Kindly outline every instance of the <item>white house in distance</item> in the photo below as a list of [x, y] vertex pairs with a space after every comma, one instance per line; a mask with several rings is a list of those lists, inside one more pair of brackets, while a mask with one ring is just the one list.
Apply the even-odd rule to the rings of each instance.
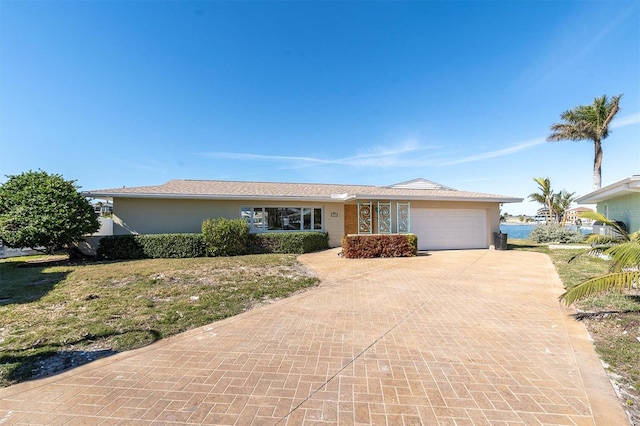
[[493, 245], [492, 232], [499, 232], [500, 204], [521, 202], [522, 198], [473, 192], [461, 191], [423, 179], [413, 180], [387, 186], [195, 180], [172, 180], [162, 185], [85, 191], [84, 196], [107, 200], [113, 204], [113, 234], [198, 233], [205, 219], [218, 217], [247, 219], [251, 232], [319, 231], [328, 232], [330, 247], [340, 246], [343, 236], [349, 234], [375, 234], [412, 233], [418, 236], [419, 250], [488, 248]]

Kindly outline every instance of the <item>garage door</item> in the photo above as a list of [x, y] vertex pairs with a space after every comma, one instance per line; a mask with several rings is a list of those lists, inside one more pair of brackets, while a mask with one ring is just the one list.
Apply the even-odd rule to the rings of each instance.
[[419, 250], [457, 249], [488, 248], [487, 235], [487, 218], [485, 209], [411, 209], [411, 232], [417, 235]]

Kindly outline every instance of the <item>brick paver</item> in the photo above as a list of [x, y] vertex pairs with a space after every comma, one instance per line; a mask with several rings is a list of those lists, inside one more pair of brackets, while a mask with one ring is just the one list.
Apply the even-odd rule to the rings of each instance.
[[323, 284], [318, 288], [140, 349], [106, 358], [50, 378], [20, 384], [0, 390], [0, 425], [23, 424], [158, 425], [162, 424], [269, 425], [391, 424], [408, 425], [619, 425], [629, 424], [583, 329], [556, 300], [562, 288], [554, 269], [546, 255], [515, 251], [472, 250], [435, 252], [413, 258], [352, 260], [338, 258], [336, 249], [302, 256], [300, 260], [318, 273]]

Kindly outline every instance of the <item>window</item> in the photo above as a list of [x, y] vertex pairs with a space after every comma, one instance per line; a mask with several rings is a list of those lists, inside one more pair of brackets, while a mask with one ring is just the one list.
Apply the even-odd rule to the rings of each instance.
[[288, 231], [320, 231], [323, 229], [322, 208], [302, 207], [253, 207], [241, 207], [241, 217], [246, 220], [250, 227], [251, 232]]

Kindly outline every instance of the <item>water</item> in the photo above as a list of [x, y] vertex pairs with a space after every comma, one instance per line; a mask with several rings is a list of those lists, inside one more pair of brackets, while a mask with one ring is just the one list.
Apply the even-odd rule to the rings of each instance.
[[[533, 229], [538, 226], [543, 226], [545, 225], [531, 224], [508, 224], [500, 223], [500, 231], [503, 233], [507, 233], [509, 239], [527, 239], [529, 235]], [[584, 235], [588, 234], [592, 232], [592, 227], [581, 227], [580, 229]], [[566, 228], [572, 230], [576, 230], [576, 226], [566, 226]]]

